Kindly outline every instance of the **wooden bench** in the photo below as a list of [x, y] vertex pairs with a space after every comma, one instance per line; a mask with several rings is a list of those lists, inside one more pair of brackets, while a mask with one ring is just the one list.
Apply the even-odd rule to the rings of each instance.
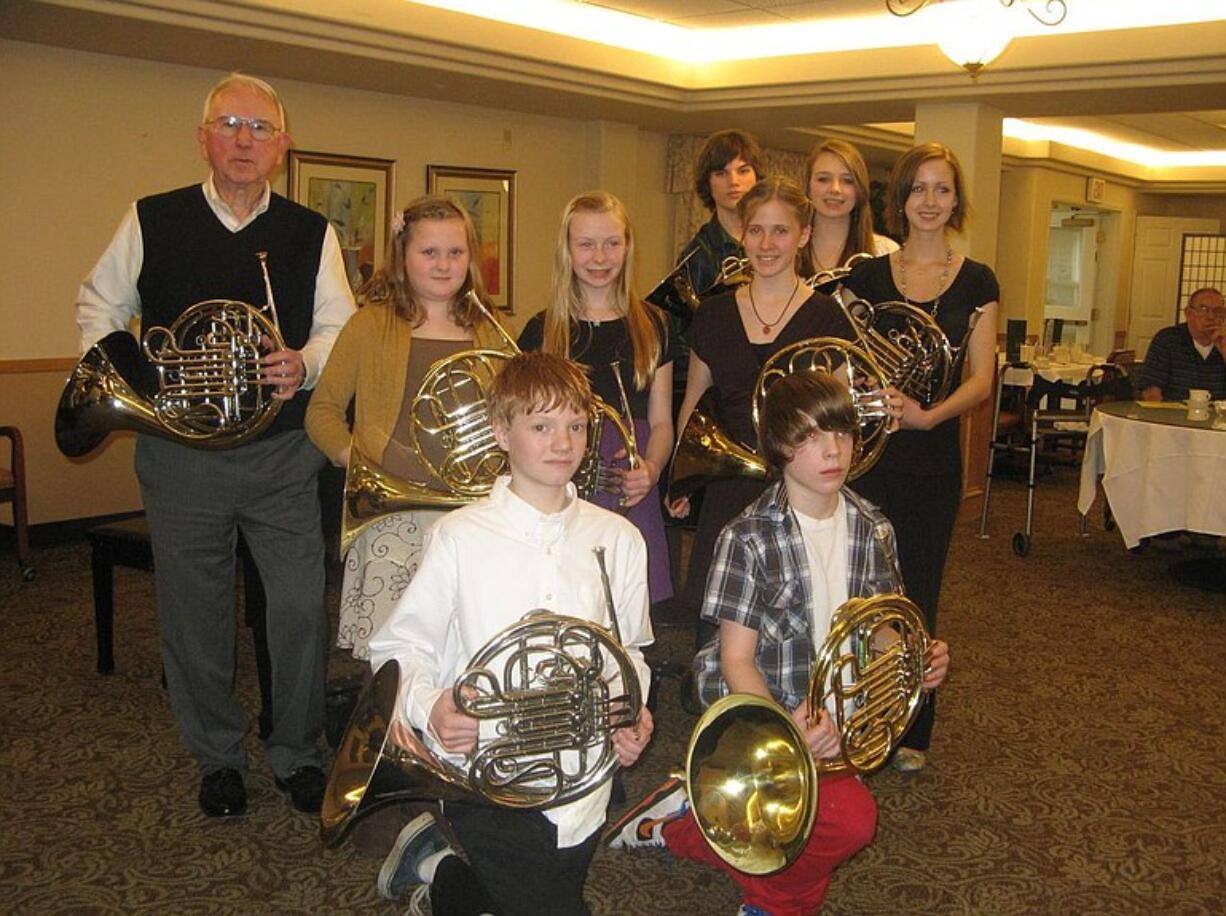
[[[153, 557], [149, 528], [144, 515], [120, 521], [96, 526], [86, 534], [91, 546], [91, 556], [97, 652], [96, 668], [99, 675], [109, 675], [115, 671], [113, 634], [114, 620], [113, 572], [115, 565], [152, 571]], [[259, 725], [261, 738], [267, 737], [271, 730], [271, 666], [268, 652], [264, 593], [255, 564], [240, 534], [238, 552], [244, 584], [245, 602], [245, 621], [253, 633], [261, 702]]]

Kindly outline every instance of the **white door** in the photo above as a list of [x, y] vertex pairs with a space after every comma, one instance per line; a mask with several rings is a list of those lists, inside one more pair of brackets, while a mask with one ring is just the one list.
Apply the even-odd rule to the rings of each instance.
[[1175, 323], [1182, 242], [1183, 233], [1215, 233], [1219, 231], [1219, 220], [1213, 219], [1138, 216], [1136, 220], [1129, 319], [1127, 331], [1127, 347], [1135, 349], [1137, 361], [1142, 360], [1152, 338], [1159, 329]]

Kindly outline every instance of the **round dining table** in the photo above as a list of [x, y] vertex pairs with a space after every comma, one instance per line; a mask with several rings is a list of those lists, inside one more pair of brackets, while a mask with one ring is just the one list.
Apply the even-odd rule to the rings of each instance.
[[1084, 517], [1094, 504], [1099, 476], [1112, 514], [1127, 547], [1136, 547], [1143, 538], [1171, 531], [1189, 531], [1226, 537], [1226, 418], [1189, 419], [1183, 402], [1152, 402], [1118, 401], [1099, 405], [1092, 414], [1082, 463], [1078, 509]]

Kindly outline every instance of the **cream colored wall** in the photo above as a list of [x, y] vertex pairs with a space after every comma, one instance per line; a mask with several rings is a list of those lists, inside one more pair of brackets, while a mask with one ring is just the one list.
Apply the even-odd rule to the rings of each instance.
[[[220, 72], [0, 41], [0, 102], [13, 129], [0, 132], [0, 196], [7, 208], [0, 225], [0, 423], [19, 422], [26, 437], [33, 523], [123, 511], [140, 506], [127, 443], [120, 441], [85, 462], [70, 463], [54, 449], [51, 421], [64, 370], [28, 372], [12, 361], [71, 359], [79, 349], [72, 305], [78, 286], [110, 239], [124, 209], [134, 198], [201, 180], [206, 174], [193, 137], [203, 97]], [[627, 200], [638, 237], [640, 292], [664, 274], [671, 260], [671, 205], [664, 191], [665, 136], [607, 122], [570, 120], [303, 83], [277, 82], [291, 115], [291, 132], [299, 149], [396, 159], [396, 200], [401, 203], [424, 191], [426, 163], [512, 169], [517, 172], [517, 219], [514, 329], [545, 303], [560, 210], [572, 195], [608, 179]]]
[[1148, 193], [1139, 195], [1138, 208], [1138, 215], [1151, 216], [1171, 216], [1215, 219], [1219, 220], [1221, 225], [1226, 226], [1226, 196], [1216, 195], [1177, 195]]
[[[1084, 204], [1085, 175], [1068, 173], [1038, 166], [1011, 167], [1002, 174], [1001, 186], [999, 248], [996, 271], [1001, 285], [1002, 307], [1002, 327], [1004, 318], [1026, 318], [1030, 335], [1038, 334], [1042, 326], [1045, 290], [1049, 215], [1053, 203]], [[1105, 200], [1096, 208], [1119, 213], [1119, 219], [1107, 234], [1099, 258], [1115, 258], [1114, 290], [1104, 291], [1104, 300], [1115, 304], [1113, 314], [1102, 318], [1111, 321], [1113, 330], [1120, 332], [1126, 328], [1134, 230], [1138, 196], [1131, 188], [1107, 181]]]

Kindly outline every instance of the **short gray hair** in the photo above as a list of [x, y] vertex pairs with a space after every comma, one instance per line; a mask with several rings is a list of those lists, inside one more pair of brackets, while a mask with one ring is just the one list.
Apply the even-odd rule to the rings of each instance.
[[208, 119], [211, 106], [217, 96], [230, 89], [247, 88], [265, 96], [273, 103], [277, 110], [280, 123], [279, 127], [283, 131], [287, 129], [287, 121], [285, 109], [275, 89], [268, 83], [258, 78], [234, 71], [214, 85], [206, 96], [202, 116], [202, 122]]

